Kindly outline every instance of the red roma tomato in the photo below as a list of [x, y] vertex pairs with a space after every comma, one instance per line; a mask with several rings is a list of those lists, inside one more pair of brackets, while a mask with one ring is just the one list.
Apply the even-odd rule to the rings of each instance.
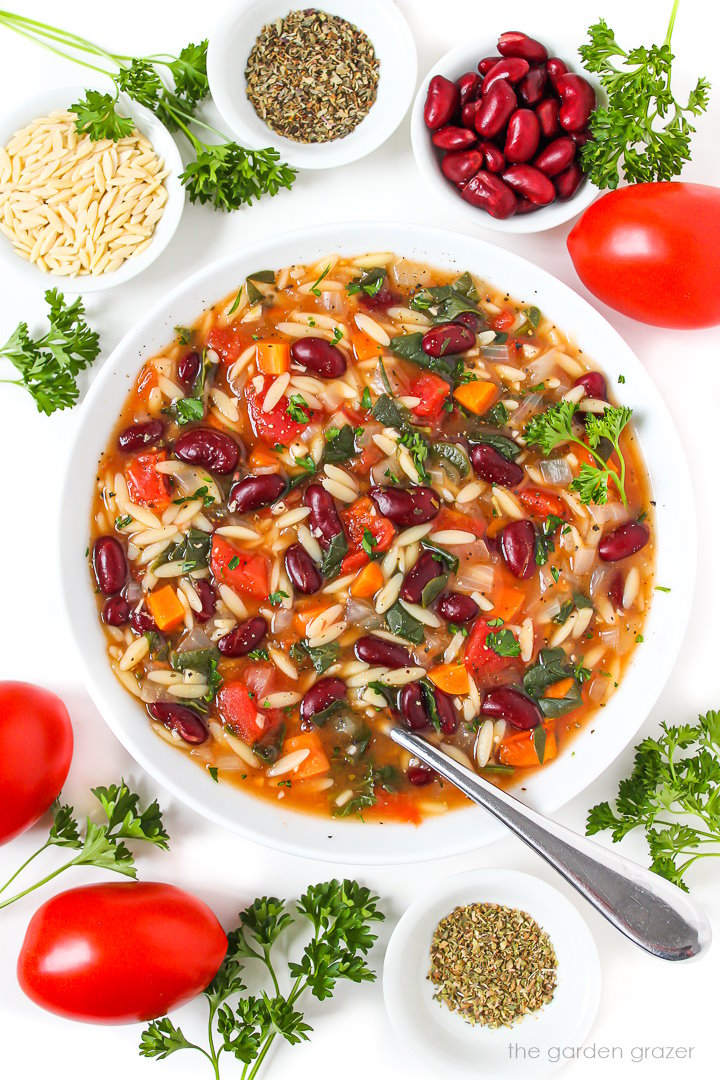
[[0, 845], [28, 828], [49, 808], [60, 792], [68, 773], [73, 751], [73, 733], [67, 709], [58, 696], [44, 689], [23, 682], [1, 682], [0, 687]]
[[214, 914], [206, 904], [175, 886], [154, 882], [126, 882], [83, 886], [58, 894], [42, 905], [30, 921], [18, 960], [17, 977], [22, 990], [36, 1004], [65, 1018], [95, 1023], [126, 1023], [147, 1021], [172, 1010], [199, 994], [214, 977], [225, 955], [228, 939]]
[[720, 188], [682, 182], [663, 182], [633, 185], [604, 195], [589, 207], [569, 234], [568, 247], [575, 269], [585, 285], [596, 297], [616, 310], [641, 322], [668, 328], [701, 328], [720, 324]]

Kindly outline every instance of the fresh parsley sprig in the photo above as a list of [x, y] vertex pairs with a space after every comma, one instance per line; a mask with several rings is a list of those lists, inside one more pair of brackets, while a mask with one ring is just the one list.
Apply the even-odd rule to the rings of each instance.
[[705, 111], [708, 105], [710, 85], [706, 78], [699, 78], [683, 106], [677, 101], [671, 90], [671, 75], [674, 56], [670, 47], [679, 1], [675, 0], [666, 37], [662, 45], [640, 46], [630, 50], [622, 49], [605, 20], [601, 19], [588, 29], [589, 43], [581, 46], [579, 52], [586, 70], [597, 75], [608, 97], [607, 105], [596, 108], [589, 123], [593, 137], [581, 150], [581, 165], [596, 187], [615, 189], [622, 178], [631, 183], [670, 179], [681, 172], [684, 163], [690, 160], [690, 138], [696, 129], [690, 120]]
[[[376, 896], [353, 880], [342, 881], [334, 880], [309, 887], [290, 911], [284, 901], [274, 897], [261, 897], [240, 914], [240, 925], [228, 935], [228, 950], [217, 976], [204, 992], [208, 1005], [207, 1048], [189, 1040], [168, 1016], [152, 1022], [141, 1034], [140, 1055], [162, 1060], [180, 1049], [195, 1049], [209, 1061], [215, 1080], [220, 1078], [220, 1055], [227, 1054], [243, 1063], [242, 1080], [255, 1080], [275, 1039], [281, 1035], [291, 1046], [307, 1040], [312, 1029], [296, 1006], [307, 990], [320, 1002], [332, 997], [339, 979], [359, 983], [376, 979], [365, 958], [377, 937], [371, 931], [371, 924], [384, 919]], [[291, 986], [283, 993], [280, 974], [274, 963], [273, 951], [287, 931], [305, 920], [312, 928], [312, 935], [299, 960], [289, 962], [287, 968]], [[246, 994], [243, 972], [248, 962], [263, 966], [271, 984], [268, 989], [256, 994]]]
[[[45, 843], [27, 859], [0, 889], [0, 908], [8, 906], [52, 880], [71, 867], [83, 865], [111, 870], [132, 878], [137, 876], [133, 855], [124, 841], [146, 841], [166, 851], [169, 845], [169, 837], [163, 826], [162, 816], [158, 803], [154, 801], [144, 809], [139, 808], [139, 796], [131, 791], [123, 779], [119, 785], [93, 788], [92, 793], [99, 802], [106, 819], [102, 824], [97, 824], [87, 817], [84, 838], [80, 834], [80, 827], [71, 806], [56, 802], [54, 809], [54, 820]], [[38, 881], [12, 896], [4, 899], [2, 895], [29, 865], [46, 850], [54, 846], [77, 850], [78, 854]]]

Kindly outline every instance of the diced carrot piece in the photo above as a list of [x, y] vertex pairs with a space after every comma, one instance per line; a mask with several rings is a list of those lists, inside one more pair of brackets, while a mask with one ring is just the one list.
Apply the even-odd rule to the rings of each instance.
[[260, 444], [256, 444], [252, 451], [248, 460], [248, 464], [251, 470], [263, 468], [273, 468], [279, 472], [279, 463], [277, 454], [267, 449]]
[[518, 497], [523, 505], [534, 516], [545, 519], [551, 514], [558, 517], [564, 518], [568, 510], [563, 502], [557, 495], [539, 488], [529, 487], [518, 492]]
[[308, 732], [285, 740], [282, 753], [287, 754], [299, 750], [309, 749], [309, 754], [291, 774], [292, 780], [303, 780], [329, 771], [330, 763], [323, 749], [320, 737], [316, 732]]
[[298, 632], [303, 636], [305, 635], [307, 624], [324, 611], [331, 605], [326, 603], [321, 603], [303, 609], [295, 613], [294, 618], [294, 624]]
[[349, 590], [352, 596], [359, 598], [369, 598], [374, 596], [377, 591], [381, 588], [384, 582], [384, 577], [381, 568], [377, 562], [369, 562], [366, 566], [361, 569], [351, 585]]
[[548, 687], [542, 697], [553, 699], [562, 699], [567, 695], [574, 685], [574, 678], [568, 677], [557, 682]]
[[374, 357], [379, 358], [382, 354], [383, 348], [379, 343], [363, 332], [357, 331], [352, 333], [352, 343], [356, 358], [360, 361], [366, 360]]
[[419, 825], [422, 819], [415, 800], [410, 795], [399, 793], [389, 793], [383, 790], [377, 790], [375, 794], [376, 802], [370, 811], [369, 816], [386, 821], [395, 821]]
[[509, 622], [521, 607], [526, 597], [524, 592], [520, 589], [509, 586], [502, 586], [496, 590], [493, 597], [494, 603], [493, 609], [488, 613], [488, 617], [495, 619], [500, 619], [504, 622]]
[[184, 609], [177, 596], [175, 589], [169, 584], [148, 594], [147, 605], [159, 630], [166, 632], [174, 629], [182, 623], [184, 618]]
[[461, 384], [454, 389], [453, 395], [458, 402], [469, 411], [479, 415], [484, 413], [493, 403], [498, 393], [498, 387], [493, 383], [487, 381], [478, 380]]
[[[498, 756], [502, 764], [521, 768], [539, 766], [539, 762], [533, 739], [533, 731], [522, 731], [505, 737], [498, 748]], [[546, 729], [546, 738], [543, 759], [544, 764], [557, 757], [557, 741], [554, 731]]]
[[151, 365], [145, 364], [138, 375], [136, 387], [139, 396], [145, 398], [149, 395], [150, 390], [157, 385], [157, 372]]
[[486, 535], [491, 539], [495, 538], [507, 522], [501, 517], [495, 517], [487, 524], [487, 531]]
[[258, 370], [266, 374], [279, 375], [288, 371], [290, 364], [290, 346], [287, 342], [261, 341], [256, 344], [256, 362]]
[[466, 695], [469, 690], [469, 682], [467, 669], [462, 662], [454, 662], [436, 666], [428, 672], [428, 677], [433, 684], [446, 693], [453, 695]]

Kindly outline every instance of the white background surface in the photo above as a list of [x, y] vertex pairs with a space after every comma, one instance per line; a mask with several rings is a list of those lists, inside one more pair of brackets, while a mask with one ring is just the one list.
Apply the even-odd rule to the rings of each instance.
[[[306, 884], [337, 874], [353, 874], [353, 866], [327, 866], [267, 851], [209, 825], [156, 788], [115, 741], [81, 687], [76, 658], [67, 643], [56, 570], [54, 525], [66, 450], [78, 413], [41, 417], [27, 394], [4, 385], [0, 390], [0, 485], [8, 507], [0, 538], [4, 606], [0, 676], [39, 682], [61, 693], [73, 717], [77, 750], [64, 796], [81, 812], [88, 808], [88, 787], [126, 777], [150, 798], [158, 795], [173, 841], [172, 854], [139, 855], [140, 876], [176, 882], [205, 898], [230, 928], [238, 910], [260, 893], [296, 896]], [[89, 315], [101, 332], [104, 358], [133, 321], [189, 272], [251, 240], [282, 230], [319, 222], [384, 218], [428, 223], [468, 232], [464, 218], [432, 203], [413, 163], [406, 119], [388, 143], [363, 161], [334, 171], [301, 174], [292, 191], [229, 216], [189, 206], [177, 234], [163, 256], [138, 280], [87, 300]], [[717, 450], [720, 330], [686, 333], [651, 329], [604, 310], [648, 368], [666, 398], [686, 448], [700, 509], [699, 578], [690, 628], [678, 662], [642, 733], [652, 732], [661, 718], [683, 721], [719, 704], [717, 602], [720, 589], [717, 549]], [[621, 1048], [623, 1060], [571, 1063], [562, 1074], [568, 1077], [652, 1077], [717, 1075], [716, 1012], [719, 946], [699, 965], [672, 967], [645, 956], [583, 906], [603, 960], [603, 1002], [588, 1043]], [[196, 1055], [181, 1053], [160, 1064], [137, 1057], [140, 1028], [83, 1028], [39, 1011], [24, 998], [15, 981], [14, 966], [28, 919], [49, 890], [0, 913], [0, 1077], [187, 1079], [211, 1074]], [[541, 38], [546, 27], [570, 60], [589, 23], [602, 13], [627, 46], [663, 39], [671, 4], [589, 0], [541, 5], [517, 0], [500, 20], [474, 0], [400, 0], [418, 43], [420, 76], [447, 50], [473, 33], [483, 56], [501, 30], [522, 29]], [[263, 1075], [279, 1076], [290, 1068], [298, 1078], [342, 1076], [346, 1080], [405, 1075], [434, 1080], [436, 1075], [397, 1044], [385, 1015], [380, 985], [342, 988], [331, 1003], [307, 1009], [315, 1033], [307, 1046], [279, 1048]], [[23, 14], [56, 21], [122, 53], [170, 51], [210, 33], [222, 1], [124, 0], [121, 7], [82, 0], [64, 4], [33, 0]], [[682, 0], [673, 43], [678, 55], [674, 87], [683, 92], [700, 72], [716, 83], [711, 111], [701, 121], [684, 178], [718, 184], [719, 15], [700, 0]], [[373, 962], [380, 967], [383, 943], [398, 916], [426, 885], [450, 873], [481, 866], [515, 867], [555, 882], [553, 873], [511, 837], [463, 857], [406, 867], [361, 870], [357, 876], [381, 894], [388, 916]], [[79, 69], [1, 30], [4, 93], [20, 99], [44, 87], [78, 81]], [[479, 216], [477, 235], [519, 252], [582, 291], [563, 243], [569, 227], [523, 239], [482, 232]], [[43, 314], [42, 287], [21, 289], [7, 272], [0, 282], [0, 340], [4, 341], [20, 317], [31, 322]], [[557, 816], [581, 831], [589, 805], [613, 795], [632, 760], [629, 748], [603, 776]], [[710, 859], [691, 872], [692, 893], [705, 906], [719, 936], [718, 868]], [[0, 850], [1, 881], [44, 839], [44, 825]], [[631, 1061], [633, 1047], [693, 1046], [691, 1061]], [[201, 1005], [190, 1005], [175, 1016], [190, 1037], [201, 1034], [205, 1014]], [[104, 878], [80, 869], [56, 888]], [[644, 845], [631, 839], [623, 844], [625, 853], [645, 859]], [[228, 1058], [223, 1076], [239, 1076], [239, 1068]]]

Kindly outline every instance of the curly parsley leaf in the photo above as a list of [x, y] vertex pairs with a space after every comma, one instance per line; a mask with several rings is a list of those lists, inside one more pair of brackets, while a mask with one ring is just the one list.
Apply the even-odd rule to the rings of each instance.
[[76, 115], [75, 127], [79, 134], [88, 134], [92, 140], [109, 139], [115, 141], [132, 135], [135, 129], [133, 118], [122, 116], [117, 110], [117, 99], [110, 94], [94, 90], [87, 90], [83, 98], [69, 106], [69, 111]]
[[273, 196], [282, 188], [290, 188], [296, 176], [296, 171], [281, 161], [279, 153], [275, 149], [251, 150], [232, 142], [209, 144], [195, 140], [196, 158], [187, 165], [180, 178], [187, 190], [190, 203], [211, 204], [215, 209], [231, 211], [247, 205], [267, 194]]

